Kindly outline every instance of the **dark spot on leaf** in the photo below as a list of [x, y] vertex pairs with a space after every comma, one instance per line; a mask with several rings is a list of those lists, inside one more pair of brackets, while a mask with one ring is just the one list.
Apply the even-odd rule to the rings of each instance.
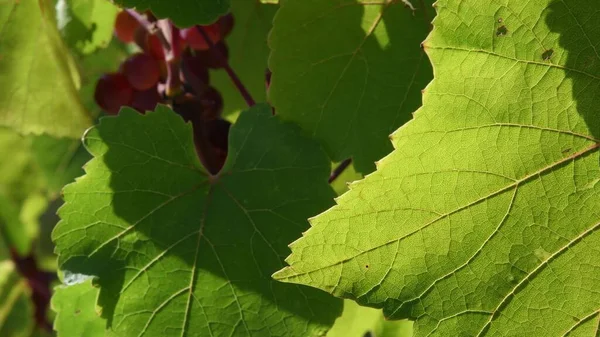
[[80, 314], [81, 310], [80, 309], [76, 309], [78, 310], [75, 310], [74, 314], [76, 315]]
[[369, 267], [369, 265], [364, 265], [366, 266], [364, 267], [368, 269]]
[[542, 55], [542, 59], [545, 61], [549, 60], [552, 57], [553, 53], [553, 49], [548, 49], [550, 50], [546, 50]]
[[568, 148], [561, 151], [563, 152], [561, 153], [565, 154], [570, 152], [571, 150], [571, 148]]
[[362, 336], [365, 337], [374, 337], [374, 335], [372, 331], [368, 331]]
[[507, 34], [508, 32], [508, 30], [505, 25], [498, 27], [496, 32], [496, 36], [503, 36]]

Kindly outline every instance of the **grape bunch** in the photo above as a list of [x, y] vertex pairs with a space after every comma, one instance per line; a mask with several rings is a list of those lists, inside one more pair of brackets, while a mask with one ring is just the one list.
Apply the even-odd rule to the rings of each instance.
[[[97, 82], [94, 97], [98, 106], [108, 114], [116, 115], [122, 107], [130, 107], [143, 114], [149, 110], [153, 110], [158, 103], [168, 105], [186, 121], [192, 123], [197, 150], [202, 160], [202, 142], [210, 144], [217, 171], [221, 168], [227, 155], [227, 142], [230, 123], [221, 118], [223, 107], [223, 99], [219, 91], [210, 85], [209, 70], [227, 67], [228, 48], [224, 41], [234, 27], [234, 18], [230, 13], [220, 17], [214, 24], [203, 26], [196, 26], [180, 30], [171, 25], [171, 29], [177, 34], [167, 49], [164, 46], [165, 42], [155, 33], [128, 11], [120, 11], [116, 17], [114, 34], [123, 44], [136, 44], [140, 51], [128, 57], [115, 72], [104, 74]], [[167, 90], [169, 76], [177, 76], [180, 90]], [[177, 48], [170, 58], [166, 56], [168, 48]], [[155, 22], [150, 12], [143, 15]], [[179, 72], [174, 74], [174, 69]]]

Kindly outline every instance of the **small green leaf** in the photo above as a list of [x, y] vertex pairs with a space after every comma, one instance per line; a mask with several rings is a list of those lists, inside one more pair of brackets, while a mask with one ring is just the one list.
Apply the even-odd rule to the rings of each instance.
[[9, 1], [0, 5], [0, 89], [0, 126], [8, 126], [23, 133], [46, 134], [61, 137], [79, 138], [85, 129], [91, 125], [91, 120], [78, 98], [79, 78], [70, 55], [60, 38], [53, 16], [54, 11], [48, 0], [38, 1]]
[[134, 8], [139, 11], [151, 10], [158, 18], [167, 18], [173, 21], [178, 27], [188, 27], [197, 24], [209, 24], [215, 21], [218, 17], [227, 13], [230, 6], [230, 0], [174, 0], [170, 1], [160, 0], [113, 0], [117, 5], [130, 8]]
[[105, 337], [105, 331], [106, 321], [100, 317], [100, 313], [96, 309], [96, 302], [99, 290], [92, 286], [92, 281], [88, 280], [78, 284], [61, 286], [57, 287], [52, 298], [52, 308], [57, 314], [54, 323], [54, 329], [57, 333], [57, 337]]
[[381, 311], [376, 309], [366, 307], [362, 307], [349, 299], [344, 302], [344, 310], [342, 314], [336, 321], [334, 325], [328, 333], [326, 337], [365, 337], [369, 336], [380, 337], [412, 337], [412, 327], [413, 323], [409, 321], [391, 321], [385, 320]]
[[[337, 200], [338, 205], [315, 218], [305, 236], [293, 244], [288, 267], [275, 275], [284, 281], [314, 286], [369, 306], [383, 308], [386, 317], [415, 319], [415, 336], [596, 336], [600, 314], [600, 185], [596, 184], [600, 176], [600, 107], [597, 100], [600, 75], [600, 58], [595, 46], [600, 45], [599, 25], [600, 1], [521, 1], [439, 0], [435, 29], [424, 44], [437, 75], [424, 94], [424, 105], [410, 122], [393, 134], [394, 152], [379, 162], [378, 171], [351, 186], [351, 190]], [[495, 33], [504, 25], [503, 34]]]
[[229, 156], [222, 173], [217, 176], [209, 176], [198, 160], [194, 147], [191, 126], [163, 105], [145, 116], [126, 108], [116, 117], [102, 118], [100, 125], [90, 130], [83, 141], [95, 158], [86, 165], [86, 175], [64, 189], [65, 204], [59, 211], [62, 220], [53, 233], [61, 268], [72, 272], [97, 276], [101, 288], [99, 304], [113, 334], [122, 335], [135, 331], [141, 336], [264, 336], [322, 336], [341, 311], [342, 302], [314, 289], [285, 285], [271, 279], [272, 273], [283, 266], [282, 258], [289, 250], [286, 245], [307, 228], [306, 218], [331, 206], [333, 192], [327, 183], [330, 163], [317, 143], [304, 137], [296, 126], [282, 123], [272, 116], [270, 106], [262, 104], [242, 113], [230, 133]]
[[352, 156], [357, 171], [365, 174], [375, 170], [374, 162], [393, 150], [388, 136], [408, 120], [421, 103], [420, 92], [432, 78], [431, 67], [420, 45], [429, 31], [434, 12], [430, 6], [432, 1], [413, 1], [418, 8], [415, 12], [400, 1], [335, 0], [288, 0], [281, 1], [268, 42], [272, 50], [269, 65], [273, 73], [269, 96], [277, 112], [283, 119], [293, 121], [322, 142], [333, 161], [341, 161]]
[[103, 0], [58, 0], [56, 6], [56, 11], [57, 23], [64, 40], [68, 46], [82, 54], [88, 54], [95, 51], [99, 48], [103, 48], [107, 46], [113, 37], [114, 23], [118, 8], [109, 1]]

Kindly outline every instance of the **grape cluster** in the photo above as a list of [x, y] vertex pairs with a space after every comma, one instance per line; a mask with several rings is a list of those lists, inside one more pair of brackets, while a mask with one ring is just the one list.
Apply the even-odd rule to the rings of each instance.
[[[116, 17], [114, 35], [125, 44], [135, 43], [141, 51], [130, 56], [124, 61], [116, 72], [104, 74], [97, 82], [94, 98], [99, 107], [108, 114], [116, 115], [122, 107], [127, 106], [133, 108], [142, 114], [149, 110], [153, 110], [158, 103], [170, 105], [186, 122], [192, 122], [197, 149], [201, 157], [199, 142], [210, 142], [219, 170], [224, 162], [227, 152], [227, 141], [230, 123], [221, 118], [223, 99], [220, 93], [210, 85], [209, 69], [218, 69], [227, 66], [228, 48], [224, 41], [234, 27], [234, 20], [231, 14], [224, 15], [211, 25], [201, 26], [205, 34], [200, 33], [199, 26], [178, 30], [173, 27], [179, 35], [178, 43], [170, 45], [180, 48], [176, 53], [177, 59], [167, 61], [163, 44], [157, 35], [149, 33], [148, 27], [143, 27], [139, 20], [127, 11], [121, 11]], [[168, 97], [167, 92], [168, 62], [177, 62], [177, 67], [168, 69], [179, 69], [179, 74], [175, 74], [181, 83], [181, 89]], [[206, 36], [213, 43], [207, 43]]]

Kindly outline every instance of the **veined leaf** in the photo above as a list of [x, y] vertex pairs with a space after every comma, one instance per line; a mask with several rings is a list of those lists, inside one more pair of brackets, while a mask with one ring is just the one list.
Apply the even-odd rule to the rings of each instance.
[[393, 136], [394, 152], [379, 163], [377, 172], [351, 187], [351, 191], [338, 199], [338, 205], [316, 218], [303, 238], [293, 245], [288, 267], [275, 276], [281, 280], [314, 286], [369, 306], [382, 307], [387, 318], [415, 318], [416, 336], [593, 336], [597, 334], [600, 311], [600, 212], [600, 168], [599, 164], [600, 110], [597, 101], [600, 73], [600, 57], [597, 53], [600, 3], [595, 1], [442, 1], [437, 2], [438, 13], [434, 30], [424, 45], [435, 68], [435, 78], [425, 91], [423, 108]]
[[280, 2], [280, 9], [275, 18], [269, 41], [272, 52], [268, 63], [273, 73], [269, 96], [278, 113], [283, 119], [293, 121], [322, 142], [333, 161], [341, 161], [352, 156], [357, 170], [363, 174], [372, 172], [375, 168], [374, 162], [393, 150], [388, 136], [408, 120], [421, 103], [420, 92], [432, 78], [430, 63], [420, 46], [430, 29], [430, 22], [434, 13], [430, 0], [414, 2], [418, 10], [414, 11], [401, 1], [343, 0], [286, 0]]
[[209, 24], [213, 22], [220, 16], [226, 14], [229, 9], [230, 4], [230, 0], [175, 0], [171, 1], [157, 0], [113, 0], [117, 5], [130, 8], [134, 8], [139, 11], [151, 10], [154, 14], [160, 18], [168, 18], [180, 27], [188, 27], [197, 24]]
[[66, 286], [61, 286], [55, 289], [55, 292], [52, 298], [52, 308], [57, 314], [54, 324], [54, 328], [57, 332], [57, 337], [104, 337], [106, 321], [100, 317], [100, 313], [96, 311], [95, 305], [98, 294], [98, 289], [92, 286], [91, 279], [82, 283]]
[[58, 211], [62, 219], [53, 234], [62, 269], [77, 273], [97, 276], [100, 287], [99, 304], [110, 328], [109, 335], [120, 336], [136, 331], [139, 336], [322, 336], [341, 311], [341, 302], [318, 290], [281, 284], [271, 279], [271, 274], [283, 265], [282, 259], [288, 252], [287, 244], [307, 228], [306, 218], [330, 206], [333, 192], [327, 183], [330, 163], [318, 144], [304, 137], [296, 126], [280, 123], [267, 104], [244, 111], [231, 129], [228, 160], [218, 177], [207, 174], [196, 156], [190, 125], [164, 106], [144, 115], [125, 108], [118, 117], [102, 118], [100, 125], [87, 133], [84, 142], [95, 158], [86, 165], [86, 175], [64, 189], [65, 205]]
[[91, 120], [81, 103], [77, 94], [79, 78], [70, 55], [60, 38], [53, 16], [54, 11], [48, 0], [38, 1], [11, 1], [0, 3], [0, 89], [0, 126], [12, 127], [22, 133], [47, 134], [59, 137], [79, 138], [85, 129], [91, 125]]

